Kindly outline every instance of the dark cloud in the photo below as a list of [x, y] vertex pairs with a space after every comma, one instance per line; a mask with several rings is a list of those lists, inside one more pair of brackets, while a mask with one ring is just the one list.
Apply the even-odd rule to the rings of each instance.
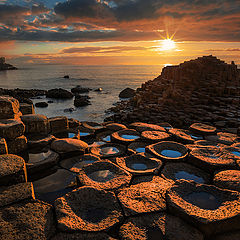
[[25, 15], [29, 13], [29, 9], [21, 6], [13, 5], [0, 5], [0, 21], [1, 21], [7, 18], [12, 17], [16, 17], [20, 15]]
[[34, 15], [38, 15], [44, 13], [46, 13], [50, 11], [51, 10], [46, 7], [45, 6], [44, 4], [40, 3], [41, 4], [36, 4], [32, 5], [32, 9], [31, 7], [32, 13]]

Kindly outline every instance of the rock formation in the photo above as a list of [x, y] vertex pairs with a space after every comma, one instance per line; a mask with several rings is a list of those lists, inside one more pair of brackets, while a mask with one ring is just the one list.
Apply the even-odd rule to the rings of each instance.
[[0, 71], [7, 70], [15, 70], [18, 69], [10, 64], [8, 64], [5, 62], [5, 58], [4, 57], [0, 57]]

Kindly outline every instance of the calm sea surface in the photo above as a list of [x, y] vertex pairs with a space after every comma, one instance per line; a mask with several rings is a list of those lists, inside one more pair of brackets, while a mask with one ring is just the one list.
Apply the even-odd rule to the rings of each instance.
[[[32, 89], [34, 88], [47, 90], [54, 88], [63, 88], [69, 90], [78, 85], [94, 89], [101, 87], [104, 90], [100, 93], [92, 91], [88, 94], [91, 98], [92, 105], [80, 108], [75, 108], [72, 100], [55, 100], [46, 108], [36, 108], [36, 113], [43, 114], [49, 117], [56, 116], [60, 116], [64, 115], [68, 117], [75, 118], [81, 121], [85, 121], [87, 120], [101, 122], [106, 117], [105, 110], [113, 106], [113, 104], [119, 101], [118, 95], [120, 91], [127, 87], [136, 89], [136, 88], [141, 86], [141, 84], [156, 77], [161, 74], [162, 65], [146, 66], [80, 66], [58, 65], [30, 65], [26, 67], [18, 66], [20, 70], [0, 72], [0, 88], [17, 88]], [[34, 103], [41, 101], [51, 100], [43, 97], [42, 99], [33, 99]], [[66, 112], [63, 111], [68, 108], [74, 108], [76, 109], [72, 113]], [[69, 75], [71, 79], [64, 79], [63, 75]]]

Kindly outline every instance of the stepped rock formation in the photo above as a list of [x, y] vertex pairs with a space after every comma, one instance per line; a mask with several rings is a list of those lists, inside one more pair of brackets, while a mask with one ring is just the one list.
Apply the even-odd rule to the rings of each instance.
[[220, 128], [227, 128], [231, 131], [236, 131], [239, 114], [238, 109], [240, 105], [240, 71], [234, 63], [228, 64], [211, 55], [200, 57], [194, 60], [188, 61], [176, 66], [168, 66], [163, 69], [161, 75], [152, 81], [145, 82], [141, 88], [137, 89], [136, 96], [129, 101], [122, 102], [112, 109], [116, 114], [107, 120], [126, 122], [142, 121], [146, 122], [150, 121], [156, 123], [166, 121], [179, 127], [182, 127], [198, 121], [214, 124]]
[[4, 57], [0, 57], [0, 71], [5, 70], [16, 70], [17, 68], [11, 65], [6, 63], [5, 60], [5, 58]]

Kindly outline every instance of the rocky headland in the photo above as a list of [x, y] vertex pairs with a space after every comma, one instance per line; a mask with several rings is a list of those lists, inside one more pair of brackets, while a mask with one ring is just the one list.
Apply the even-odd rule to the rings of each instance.
[[[155, 114], [151, 122], [148, 114], [141, 116], [144, 121], [125, 120], [100, 123], [90, 122], [82, 122], [62, 116], [50, 118], [34, 113], [34, 106], [27, 102], [20, 103], [16, 98], [9, 96], [0, 96], [0, 239], [28, 240], [37, 239], [67, 240], [92, 239], [112, 240], [116, 239], [127, 240], [145, 239], [190, 240], [240, 240], [240, 133], [230, 133], [215, 125], [214, 121], [204, 119], [204, 123], [193, 117], [191, 126], [185, 123], [182, 128], [178, 121], [155, 121]], [[226, 72], [232, 71], [232, 78], [223, 71], [223, 78], [215, 78], [221, 87], [225, 85], [225, 91], [212, 96], [209, 87], [199, 91], [210, 99], [218, 98], [229, 99], [229, 106], [238, 99], [236, 89], [239, 85], [239, 73], [234, 64], [227, 65], [212, 57], [205, 57], [195, 61], [204, 62], [209, 60], [220, 64], [219, 70], [226, 65]], [[127, 109], [131, 112], [132, 104], [137, 107], [136, 99], [147, 95], [148, 91], [155, 89], [154, 84], [161, 89], [160, 106], [170, 106], [173, 98], [178, 112], [187, 106], [194, 109], [188, 97], [198, 90], [191, 90], [184, 96], [173, 94], [180, 97], [179, 107], [175, 98], [162, 97], [161, 76], [143, 85], [132, 99], [123, 106], [130, 105]], [[162, 75], [167, 76], [174, 71], [183, 71], [186, 76], [193, 76], [197, 65], [192, 68], [192, 75], [186, 70], [178, 70], [181, 66], [164, 69]], [[55, 97], [74, 98], [72, 93], [56, 89], [48, 94]], [[183, 81], [179, 80], [178, 88], [181, 93], [185, 92], [189, 84], [183, 86]], [[226, 115], [222, 120], [227, 124], [234, 118]], [[34, 89], [35, 93], [26, 91], [24, 97], [41, 93]], [[226, 91], [230, 85], [234, 89], [232, 93]], [[199, 70], [199, 74], [205, 79], [205, 74]], [[166, 88], [175, 86], [172, 82]], [[215, 81], [209, 81], [210, 86]], [[219, 109], [223, 106], [221, 101]]]
[[5, 58], [4, 57], [0, 57], [0, 71], [9, 70], [17, 70], [17, 68], [10, 64], [8, 64], [5, 62]]
[[228, 64], [220, 60], [213, 56], [204, 56], [197, 59], [185, 62], [177, 66], [168, 66], [163, 69], [161, 75], [155, 79], [142, 84], [142, 87], [137, 89], [134, 97], [127, 101], [122, 101], [110, 110], [116, 114], [106, 120], [129, 123], [136, 121], [149, 122], [157, 123], [166, 121], [171, 123], [177, 127], [181, 127], [188, 126], [195, 122], [203, 122], [207, 124], [212, 124], [221, 129], [237, 133], [236, 130], [239, 125], [240, 93], [240, 71], [234, 63]]

